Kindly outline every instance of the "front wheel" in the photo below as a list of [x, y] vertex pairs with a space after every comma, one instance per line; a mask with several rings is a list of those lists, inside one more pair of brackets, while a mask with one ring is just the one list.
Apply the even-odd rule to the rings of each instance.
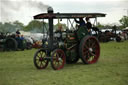
[[79, 48], [79, 53], [81, 60], [82, 58], [83, 63], [88, 64], [92, 64], [96, 62], [97, 62], [98, 59], [100, 55], [100, 46], [98, 40], [93, 36], [86, 36], [81, 40]]
[[48, 66], [48, 62], [50, 62], [46, 59], [47, 55], [46, 50], [42, 49], [40, 49], [35, 53], [34, 58], [34, 64], [37, 69], [44, 69]]
[[64, 51], [60, 49], [55, 49], [52, 53], [51, 58], [52, 56], [51, 61], [51, 65], [54, 70], [59, 70], [63, 68], [66, 60], [66, 57]]

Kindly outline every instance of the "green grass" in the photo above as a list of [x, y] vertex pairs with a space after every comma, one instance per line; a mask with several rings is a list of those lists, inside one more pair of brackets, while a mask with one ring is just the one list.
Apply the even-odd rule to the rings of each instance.
[[98, 62], [94, 64], [88, 65], [84, 65], [81, 61], [81, 60], [76, 64], [68, 65], [66, 64], [62, 70], [56, 71], [55, 71], [52, 69], [50, 63], [49, 65], [46, 69], [42, 70], [38, 70], [34, 67], [33, 60], [33, 56], [37, 49], [28, 50], [22, 51], [0, 52], [0, 85], [128, 85], [128, 41], [127, 41], [119, 43], [115, 42], [101, 43], [101, 54]]

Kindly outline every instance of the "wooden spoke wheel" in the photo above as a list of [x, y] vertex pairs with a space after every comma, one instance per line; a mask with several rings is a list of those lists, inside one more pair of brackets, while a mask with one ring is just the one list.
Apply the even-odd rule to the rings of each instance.
[[64, 51], [60, 49], [55, 49], [52, 53], [51, 58], [52, 56], [51, 61], [51, 65], [54, 70], [59, 70], [63, 68], [66, 60], [66, 57]]
[[44, 69], [48, 66], [48, 62], [50, 62], [45, 58], [47, 57], [46, 50], [42, 49], [40, 49], [35, 53], [34, 58], [34, 64], [37, 69]]
[[97, 62], [98, 59], [100, 55], [100, 46], [98, 40], [93, 36], [86, 36], [81, 40], [79, 48], [79, 54], [83, 62], [83, 63], [88, 64], [92, 64], [96, 62]]

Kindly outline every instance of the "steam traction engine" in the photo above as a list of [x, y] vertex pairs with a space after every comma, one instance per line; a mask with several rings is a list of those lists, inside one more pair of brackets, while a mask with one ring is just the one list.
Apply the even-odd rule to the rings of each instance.
[[[84, 64], [91, 64], [96, 63], [100, 55], [100, 46], [98, 41], [96, 38], [96, 37], [89, 35], [88, 30], [87, 32], [86, 27], [80, 27], [77, 29], [74, 27], [70, 20], [70, 19], [79, 18], [89, 17], [92, 18], [101, 17], [105, 17], [105, 14], [99, 13], [53, 13], [53, 9], [52, 8], [48, 8], [48, 13], [45, 13], [34, 16], [34, 19], [47, 19], [49, 24], [48, 35], [48, 39], [44, 41], [43, 48], [40, 49], [35, 53], [34, 58], [34, 64], [37, 69], [45, 69], [48, 65], [48, 64], [51, 60], [51, 65], [54, 70], [58, 70], [63, 68], [65, 63], [76, 63], [80, 57]], [[69, 30], [68, 26], [66, 31], [53, 32], [53, 20], [55, 19], [67, 19], [67, 22], [70, 22], [71, 26], [75, 29], [73, 30]]]

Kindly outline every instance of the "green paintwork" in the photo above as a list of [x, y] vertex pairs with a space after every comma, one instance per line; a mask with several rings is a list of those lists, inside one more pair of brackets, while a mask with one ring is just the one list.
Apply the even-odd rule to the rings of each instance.
[[77, 36], [80, 41], [84, 36], [89, 35], [87, 28], [83, 26], [84, 27], [80, 27], [77, 32]]

